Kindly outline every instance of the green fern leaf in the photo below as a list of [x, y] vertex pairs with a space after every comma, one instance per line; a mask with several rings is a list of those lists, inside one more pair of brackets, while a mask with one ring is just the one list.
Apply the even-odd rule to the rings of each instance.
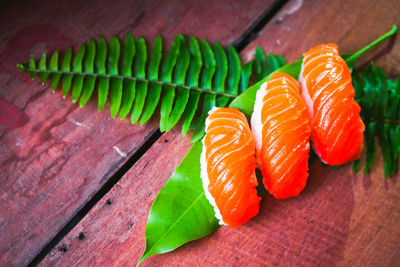
[[[216, 92], [219, 92], [224, 93], [225, 91], [225, 82], [228, 72], [228, 60], [224, 50], [220, 44], [216, 43], [214, 43], [213, 48], [215, 56], [216, 62], [216, 69], [214, 83], [214, 88]], [[220, 107], [224, 107], [223, 102], [224, 102], [220, 97], [217, 99], [216, 105]]]
[[176, 64], [179, 53], [180, 47], [183, 41], [183, 35], [178, 35], [174, 40], [170, 49], [167, 54], [165, 61], [164, 60], [161, 76], [161, 81], [168, 84], [164, 86], [164, 95], [161, 103], [160, 120], [160, 131], [163, 132], [165, 131], [168, 123], [168, 119], [172, 110], [173, 102], [175, 95], [175, 86], [171, 85], [172, 83], [172, 72]]
[[[195, 37], [190, 37], [189, 41], [190, 63], [187, 78], [187, 85], [191, 88], [197, 88], [199, 84], [199, 80], [200, 72], [202, 68], [203, 64], [199, 43]], [[191, 124], [197, 108], [200, 97], [200, 91], [192, 91], [189, 97], [188, 103], [184, 113], [184, 117], [182, 125], [182, 135], [185, 136], [189, 130]]]
[[[84, 61], [84, 72], [87, 73], [83, 86], [83, 91], [79, 101], [80, 105], [80, 107], [83, 107], [87, 102], [90, 98], [94, 90], [96, 79], [96, 77], [92, 75], [89, 75], [94, 73], [94, 68], [96, 49], [96, 45], [95, 40], [91, 39], [88, 44], [86, 53], [86, 57]], [[55, 86], [53, 89], [56, 90]]]
[[[174, 84], [178, 85], [177, 90], [177, 95], [174, 107], [170, 115], [166, 129], [168, 131], [176, 124], [183, 113], [187, 104], [189, 97], [189, 91], [184, 89], [179, 86], [183, 86], [185, 84], [186, 74], [189, 66], [190, 60], [190, 55], [189, 51], [187, 47], [184, 43], [181, 43], [180, 48], [179, 56], [177, 60], [175, 71]], [[184, 42], [184, 39], [181, 40]]]
[[240, 79], [240, 83], [239, 94], [243, 93], [247, 88], [249, 84], [249, 82], [251, 75], [253, 63], [255, 61], [250, 61], [243, 66], [241, 73]]
[[386, 178], [396, 173], [398, 157], [400, 150], [400, 111], [399, 107], [400, 99], [400, 90], [399, 86], [400, 76], [396, 82], [387, 78], [382, 70], [371, 63], [371, 65], [363, 69], [361, 75], [354, 71], [352, 77], [356, 95], [355, 99], [361, 105], [361, 116], [364, 122], [366, 128], [365, 132], [366, 152], [366, 161], [364, 169], [364, 173], [368, 173], [372, 165], [376, 151], [375, 144], [375, 138], [377, 137], [381, 146], [384, 157], [384, 174]]
[[[215, 73], [216, 63], [215, 56], [212, 50], [210, 44], [206, 40], [202, 39], [200, 42], [200, 46], [204, 59], [204, 67], [201, 79], [201, 87], [205, 90], [211, 91], [212, 87], [212, 79]], [[193, 128], [194, 132], [191, 138], [191, 140], [193, 143], [201, 139], [205, 132], [205, 120], [209, 111], [215, 106], [216, 98], [216, 94], [206, 94], [204, 97], [202, 113], [194, 122]]]
[[[125, 36], [122, 63], [121, 75], [124, 77], [132, 77], [132, 63], [136, 53], [136, 49], [135, 40], [132, 34], [129, 33]], [[123, 81], [124, 83], [123, 96], [119, 115], [120, 119], [124, 119], [128, 115], [130, 111], [135, 97], [136, 87], [136, 81], [134, 80], [127, 79]]]
[[[122, 42], [114, 35], [108, 44], [102, 35], [96, 40], [92, 39], [86, 44], [82, 44], [75, 54], [72, 47], [68, 48], [64, 54], [54, 51], [49, 60], [46, 53], [36, 62], [32, 56], [27, 63], [16, 65], [23, 71], [29, 73], [32, 79], [39, 75], [42, 84], [49, 80], [53, 91], [60, 85], [64, 99], [71, 90], [71, 97], [73, 102], [79, 101], [80, 107], [84, 107], [93, 95], [97, 84], [98, 110], [102, 110], [109, 98], [111, 116], [115, 117], [119, 112], [119, 118], [124, 119], [130, 114], [132, 125], [140, 120], [140, 124], [146, 123], [153, 115], [158, 105], [160, 105], [160, 131], [166, 131], [174, 127], [182, 117], [182, 135], [186, 135], [189, 130], [194, 130], [191, 140], [196, 141], [203, 137], [205, 127], [204, 123], [208, 113], [214, 106], [224, 107], [247, 88], [251, 82], [257, 82], [258, 78], [268, 74], [286, 62], [282, 56], [269, 54], [267, 58], [261, 49], [257, 48], [257, 58], [242, 66], [239, 55], [231, 45], [224, 49], [218, 42], [211, 45], [203, 38], [199, 43], [195, 37], [190, 37], [187, 41], [182, 35], [178, 35], [163, 59], [162, 47], [163, 43], [160, 35], [155, 38], [152, 49], [149, 55], [146, 40], [142, 37], [136, 38], [129, 32]], [[253, 65], [262, 66], [262, 71], [253, 76]]]
[[137, 50], [137, 57], [135, 67], [135, 74], [138, 79], [142, 79], [137, 82], [135, 98], [131, 115], [131, 121], [134, 125], [139, 119], [143, 109], [145, 103], [145, 99], [147, 94], [148, 84], [148, 80], [146, 80], [146, 73], [145, 68], [146, 70], [147, 56], [147, 47], [145, 39], [143, 37], [139, 37], [136, 44]]
[[97, 73], [100, 75], [98, 85], [98, 109], [100, 112], [103, 108], [106, 102], [108, 94], [109, 86], [109, 77], [105, 76], [106, 72], [106, 68], [107, 44], [105, 39], [101, 36], [98, 41], [98, 48], [96, 52], [96, 61], [95, 59]]
[[62, 84], [62, 89], [63, 97], [65, 98], [69, 91], [71, 87], [72, 78], [71, 70], [71, 62], [72, 56], [73, 50], [72, 52], [72, 47], [70, 47], [64, 56], [61, 66], [62, 72], [66, 73], [63, 75]]
[[58, 70], [59, 52], [56, 50], [53, 54], [50, 60], [49, 66], [49, 70], [54, 72], [51, 75], [51, 86], [53, 93], [56, 89], [58, 84], [61, 77], [61, 74], [56, 73]]
[[[38, 68], [41, 71], [47, 70], [46, 69], [46, 54], [43, 54], [40, 60], [39, 59]], [[40, 73], [40, 79], [42, 84], [44, 84], [47, 79], [49, 75], [49, 73], [43, 72]]]
[[[161, 84], [155, 83], [151, 83], [150, 88], [146, 102], [140, 122], [141, 125], [148, 121], [153, 114], [156, 108], [160, 98], [161, 94]], [[161, 36], [157, 36], [154, 42], [148, 70], [149, 74], [149, 79], [153, 81], [157, 81], [159, 77], [159, 68], [161, 60], [162, 54], [162, 40]]]
[[[227, 83], [226, 93], [233, 95], [237, 95], [238, 94], [238, 90], [241, 73], [241, 65], [240, 58], [233, 46], [229, 45], [227, 49], [227, 53], [229, 65], [228, 84]], [[226, 106], [229, 101], [229, 97], [223, 97], [223, 96], [218, 99], [218, 105], [221, 106]]]
[[74, 58], [73, 63], [73, 73], [77, 73], [74, 77], [72, 87], [72, 101], [75, 103], [78, 99], [80, 96], [82, 89], [84, 76], [79, 73], [82, 73], [82, 63], [86, 50], [86, 46], [87, 45], [83, 44], [78, 51]]

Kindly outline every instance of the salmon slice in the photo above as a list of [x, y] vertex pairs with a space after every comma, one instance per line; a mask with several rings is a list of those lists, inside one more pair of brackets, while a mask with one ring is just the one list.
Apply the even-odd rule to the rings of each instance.
[[300, 93], [300, 85], [292, 76], [282, 73], [274, 73], [268, 81], [262, 84], [257, 94], [251, 121], [252, 130], [256, 145], [257, 165], [261, 169], [263, 176], [263, 182], [267, 190], [278, 199], [286, 198], [296, 196], [304, 189], [308, 176], [308, 162], [310, 146], [309, 141], [311, 133], [310, 120], [308, 114], [306, 105]]
[[363, 134], [365, 127], [360, 116], [360, 107], [354, 99], [355, 95], [350, 71], [344, 60], [340, 57], [337, 45], [332, 43], [317, 46], [305, 53], [299, 80], [301, 84], [302, 88], [301, 92], [306, 102], [312, 123], [312, 134], [311, 138], [314, 151], [320, 157], [322, 161], [330, 165], [340, 165], [360, 158], [363, 145]]
[[257, 179], [255, 173], [255, 147], [252, 135], [246, 117], [239, 110], [232, 108], [213, 108], [209, 113], [206, 123], [206, 134], [203, 140], [203, 148], [201, 158], [201, 175], [204, 189], [207, 198], [214, 208], [216, 216], [220, 221], [220, 224], [225, 224], [231, 227], [237, 227], [245, 223], [253, 217], [258, 214], [260, 197], [257, 196], [256, 186], [258, 185]]

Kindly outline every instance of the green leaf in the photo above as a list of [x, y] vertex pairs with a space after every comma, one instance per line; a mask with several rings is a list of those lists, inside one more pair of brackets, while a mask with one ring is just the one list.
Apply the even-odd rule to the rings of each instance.
[[257, 80], [260, 80], [265, 77], [267, 72], [268, 72], [268, 67], [265, 54], [261, 47], [257, 46], [256, 49], [255, 56], [256, 68]]
[[278, 62], [279, 66], [279, 68], [282, 67], [287, 64], [285, 58], [282, 56], [278, 54], [275, 55], [275, 56]]
[[[148, 81], [138, 81], [136, 85], [136, 92], [132, 111], [131, 116], [131, 121], [134, 125], [139, 119], [142, 112], [146, 97], [147, 93], [148, 85]], [[147, 54], [147, 47], [145, 39], [139, 36], [136, 43], [137, 53], [135, 68], [136, 77], [140, 79], [146, 79], [146, 73], [145, 68], [146, 70]]]
[[[177, 87], [177, 96], [174, 107], [168, 120], [168, 123], [166, 129], [168, 132], [176, 124], [183, 113], [188, 102], [189, 96], [189, 90], [185, 89], [181, 87]], [[180, 47], [180, 50], [176, 65], [174, 76], [174, 83], [177, 85], [185, 85], [186, 74], [189, 66], [190, 60], [190, 54], [188, 49], [186, 45], [182, 43]], [[186, 42], [183, 38], [182, 42]]]
[[358, 172], [359, 167], [360, 163], [360, 159], [353, 161], [353, 163], [352, 168], [353, 172]]
[[370, 122], [366, 127], [365, 135], [366, 145], [367, 156], [366, 157], [366, 164], [364, 168], [364, 173], [366, 174], [370, 170], [376, 150], [375, 149], [375, 138], [376, 126], [376, 122]]
[[72, 74], [69, 74], [69, 73], [71, 69], [72, 49], [72, 47], [69, 47], [64, 56], [61, 65], [61, 70], [67, 74], [65, 74], [63, 75], [62, 84], [62, 89], [63, 97], [65, 98], [69, 91], [71, 87], [72, 78]]
[[[47, 69], [46, 62], [46, 54], [44, 53], [39, 61], [38, 68], [39, 71], [45, 71]], [[47, 79], [49, 75], [49, 73], [47, 72], [40, 72], [40, 79], [42, 84], [44, 84]]]
[[241, 72], [240, 83], [240, 87], [239, 94], [242, 94], [248, 87], [249, 82], [251, 74], [253, 62], [255, 61], [250, 61], [244, 65]]
[[[164, 61], [161, 74], [161, 81], [168, 83], [172, 83], [172, 72], [176, 64], [180, 49], [180, 47], [184, 41], [184, 37], [182, 35], [178, 35], [174, 40], [169, 51], [168, 52]], [[169, 85], [164, 85], [164, 95], [161, 103], [160, 114], [161, 115], [160, 120], [160, 130], [161, 132], [165, 131], [167, 127], [170, 114], [172, 110], [173, 102], [175, 95], [175, 86]]]
[[[107, 44], [104, 38], [105, 37], [100, 36], [98, 40], [98, 41], [95, 59], [95, 64], [98, 75], [102, 75], [106, 74], [107, 46]], [[99, 77], [98, 88], [98, 109], [100, 112], [103, 108], [106, 102], [108, 94], [109, 86], [109, 80], [110, 78], [106, 76], [101, 76]]]
[[[199, 44], [196, 38], [192, 37], [189, 40], [190, 62], [188, 73], [188, 86], [191, 87], [197, 88], [199, 83], [199, 77], [203, 64]], [[189, 97], [188, 104], [185, 111], [182, 129], [182, 135], [185, 136], [189, 129], [193, 118], [196, 111], [197, 107], [200, 97], [200, 92], [196, 91], [192, 91]]]
[[[215, 56], [216, 62], [216, 69], [214, 77], [214, 85], [213, 87], [216, 92], [225, 92], [225, 82], [228, 72], [228, 60], [224, 50], [220, 44], [216, 43], [214, 43], [213, 48]], [[220, 99], [217, 99], [216, 105], [220, 107], [223, 106], [224, 101], [224, 97], [223, 99], [219, 98]]]
[[201, 238], [215, 231], [219, 226], [218, 221], [215, 217], [213, 208], [209, 203], [205, 196], [200, 175], [200, 156], [202, 148], [202, 142], [197, 142], [193, 146], [184, 159], [172, 175], [167, 183], [159, 193], [152, 206], [149, 213], [146, 229], [146, 248], [142, 256], [139, 261], [139, 265], [148, 257], [155, 254], [165, 253], [178, 247], [187, 242]]
[[55, 91], [59, 83], [60, 77], [61, 79], [61, 74], [55, 73], [58, 69], [59, 56], [59, 52], [56, 50], [53, 54], [50, 60], [49, 66], [49, 70], [54, 72], [51, 75], [51, 87], [53, 92]]
[[268, 56], [268, 66], [267, 73], [271, 73], [272, 72], [280, 67], [280, 63], [275, 55], [271, 53], [269, 53]]
[[[201, 79], [201, 88], [207, 90], [211, 90], [212, 86], [212, 79], [214, 75], [216, 67], [216, 60], [212, 49], [209, 43], [205, 40], [201, 38], [200, 45], [201, 50], [204, 57], [204, 67]], [[207, 116], [209, 111], [215, 106], [216, 102], [216, 95], [212, 94], [205, 94], [204, 97], [202, 113], [194, 122], [194, 132], [191, 138], [191, 142], [196, 142], [202, 138], [205, 132], [205, 120]]]
[[127, 77], [131, 77], [132, 75], [132, 63], [136, 53], [136, 49], [135, 40], [132, 34], [128, 33], [125, 37], [123, 51], [122, 64], [121, 71], [121, 75]]
[[[229, 70], [228, 79], [228, 85], [225, 91], [230, 94], [235, 95], [239, 94], [238, 93], [239, 81], [240, 81], [241, 73], [241, 65], [240, 58], [238, 54], [231, 44], [227, 49], [229, 68], [226, 69]], [[227, 97], [222, 97], [224, 96], [217, 98], [217, 106], [224, 107], [229, 102], [229, 98]]]
[[31, 78], [32, 79], [37, 75], [36, 68], [36, 64], [34, 59], [32, 55], [29, 60], [28, 66], [28, 70]]
[[[95, 40], [91, 39], [88, 44], [86, 53], [86, 57], [84, 63], [84, 72], [88, 74], [93, 74], [94, 72], [94, 66], [96, 51], [96, 45]], [[84, 82], [82, 96], [81, 94], [80, 101], [80, 107], [82, 107], [86, 105], [92, 95], [95, 86], [96, 78], [94, 75], [87, 75]]]
[[[114, 118], [117, 114], [119, 110], [121, 104], [122, 98], [122, 79], [118, 78], [111, 78], [111, 88], [110, 105], [111, 117]], [[112, 36], [110, 43], [110, 49], [108, 59], [108, 74], [113, 75], [118, 75], [119, 73], [118, 67], [120, 54], [120, 43], [117, 37]]]
[[76, 54], [73, 61], [73, 67], [72, 71], [78, 74], [74, 75], [74, 78], [72, 86], [72, 100], [74, 104], [78, 99], [79, 98], [82, 91], [84, 75], [81, 75], [82, 71], [82, 63], [86, 50], [86, 46], [87, 45], [83, 44], [82, 45]]
[[[160, 99], [161, 93], [161, 84], [155, 83], [151, 83], [146, 102], [144, 107], [142, 116], [140, 120], [140, 124], [142, 125], [150, 119], [154, 112]], [[153, 47], [148, 70], [149, 75], [149, 79], [153, 81], [157, 81], [159, 77], [159, 68], [161, 60], [162, 54], [162, 40], [161, 36], [157, 36], [154, 41]]]
[[138, 81], [136, 85], [136, 93], [133, 107], [131, 115], [131, 123], [134, 124], [138, 121], [142, 112], [144, 106], [147, 93], [148, 89], [148, 81]]
[[[121, 75], [125, 77], [132, 77], [132, 63], [136, 53], [136, 49], [135, 40], [132, 34], [128, 33], [125, 37], [124, 43], [122, 63], [121, 71]], [[130, 111], [135, 97], [136, 87], [136, 80], [130, 80], [126, 79], [123, 83], [124, 83], [123, 90], [123, 96], [119, 115], [120, 119], [124, 119], [128, 115]]]
[[120, 119], [124, 119], [129, 113], [133, 104], [135, 98], [136, 90], [136, 85], [137, 81], [135, 80], [125, 80], [124, 83], [124, 90], [122, 102], [120, 112]]
[[392, 166], [393, 163], [391, 155], [391, 149], [388, 137], [389, 133], [389, 129], [390, 125], [387, 123], [382, 124], [384, 125], [378, 124], [377, 131], [379, 139], [382, 149], [384, 156], [384, 174], [386, 179], [389, 176]]

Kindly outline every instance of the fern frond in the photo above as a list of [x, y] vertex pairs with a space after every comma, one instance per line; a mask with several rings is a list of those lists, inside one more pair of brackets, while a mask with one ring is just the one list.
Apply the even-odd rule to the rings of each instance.
[[[61, 84], [62, 93], [64, 98], [71, 92], [72, 102], [79, 101], [80, 107], [84, 107], [92, 96], [97, 85], [98, 108], [100, 112], [109, 98], [110, 113], [113, 118], [119, 113], [120, 119], [125, 119], [130, 113], [132, 125], [138, 121], [143, 125], [152, 117], [158, 105], [160, 105], [160, 131], [168, 131], [182, 118], [182, 135], [186, 135], [189, 130], [194, 130], [191, 141], [198, 141], [204, 134], [204, 122], [209, 110], [215, 106], [223, 107], [248, 87], [251, 82], [256, 82], [261, 78], [285, 64], [285, 60], [281, 56], [270, 54], [267, 57], [261, 49], [257, 47], [256, 58], [243, 66], [239, 56], [234, 47], [228, 46], [225, 50], [218, 42], [211, 45], [204, 39], [199, 41], [194, 37], [190, 37], [188, 41], [181, 34], [176, 37], [166, 55], [163, 59], [163, 43], [160, 35], [155, 38], [150, 55], [145, 39], [142, 37], [136, 38], [129, 32], [122, 42], [114, 35], [108, 43], [102, 36], [96, 40], [92, 39], [86, 44], [82, 44], [74, 55], [72, 46], [61, 56], [59, 51], [54, 51], [49, 60], [44, 53], [37, 63], [32, 56], [28, 62], [17, 65], [20, 70], [29, 73], [32, 79], [38, 75], [43, 84], [49, 79], [53, 92]], [[253, 66], [256, 66], [256, 74], [253, 73]]]
[[386, 178], [392, 175], [396, 172], [398, 158], [400, 150], [400, 77], [395, 81], [388, 79], [380, 68], [375, 66], [371, 63], [369, 66], [363, 69], [361, 75], [356, 72], [352, 74], [356, 97], [355, 98], [361, 107], [361, 116], [365, 124], [366, 156], [366, 162], [363, 173], [367, 173], [371, 168], [376, 150], [375, 149], [375, 137], [377, 137], [381, 146], [384, 157], [384, 174]]

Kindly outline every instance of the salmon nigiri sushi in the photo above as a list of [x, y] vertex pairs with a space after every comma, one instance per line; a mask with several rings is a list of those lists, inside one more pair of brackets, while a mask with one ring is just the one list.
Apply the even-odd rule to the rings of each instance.
[[256, 186], [258, 185], [257, 179], [255, 173], [255, 147], [252, 135], [246, 117], [239, 110], [232, 108], [213, 108], [209, 113], [206, 123], [206, 133], [203, 139], [203, 148], [201, 156], [201, 174], [203, 185], [207, 199], [213, 205], [216, 217], [220, 220], [220, 224], [225, 224], [231, 227], [237, 227], [245, 223], [253, 217], [258, 214], [260, 197], [257, 196]]
[[353, 160], [359, 159], [362, 151], [364, 126], [360, 116], [360, 107], [354, 99], [355, 93], [352, 84], [351, 74], [349, 69], [344, 60], [340, 57], [337, 45], [332, 43], [316, 46], [304, 54], [300, 76], [300, 82], [302, 86], [302, 94], [306, 102], [312, 123], [312, 144], [315, 152], [320, 157], [322, 161], [330, 165], [340, 165]]
[[282, 73], [274, 73], [268, 81], [263, 84], [257, 92], [254, 108], [251, 120], [251, 124], [256, 146], [257, 163], [263, 174], [263, 182], [267, 190], [278, 199], [286, 198], [296, 196], [304, 189], [308, 176], [308, 162], [310, 145], [309, 140], [311, 133], [310, 121], [305, 103], [300, 93], [300, 85], [292, 76]]

